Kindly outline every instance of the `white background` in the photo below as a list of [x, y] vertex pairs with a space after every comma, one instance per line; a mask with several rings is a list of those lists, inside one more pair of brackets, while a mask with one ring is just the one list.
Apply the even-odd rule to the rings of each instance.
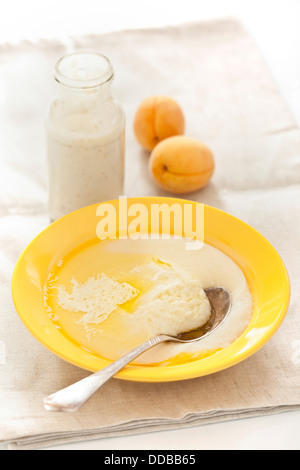
[[[96, 34], [121, 29], [150, 27], [231, 16], [239, 18], [254, 37], [295, 117], [300, 125], [300, 0], [110, 0], [2, 0], [0, 7], [0, 43], [6, 42], [17, 43], [22, 40], [36, 41], [42, 38], [64, 38], [87, 34]], [[155, 433], [119, 438], [99, 440], [54, 447], [49, 449], [90, 449], [125, 450], [145, 449], [156, 450], [165, 449], [174, 450], [205, 449], [252, 450], [257, 449], [286, 450], [300, 449], [300, 412], [290, 412], [273, 416], [238, 420], [226, 423], [213, 424], [189, 429]], [[0, 450], [5, 450], [6, 446], [0, 446]]]

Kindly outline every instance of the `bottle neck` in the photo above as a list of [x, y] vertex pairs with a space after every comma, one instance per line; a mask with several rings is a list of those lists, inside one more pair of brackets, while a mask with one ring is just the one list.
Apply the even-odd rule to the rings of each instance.
[[111, 64], [108, 58], [98, 53], [89, 53], [80, 52], [63, 56], [57, 63], [55, 69], [55, 79], [58, 84], [58, 91], [59, 97], [62, 101], [77, 102], [80, 106], [83, 103], [100, 103], [108, 100], [111, 96], [111, 84], [114, 74]]
[[79, 102], [96, 102], [100, 103], [105, 101], [112, 97], [111, 82], [106, 83], [92, 88], [79, 88], [81, 87], [76, 88], [68, 87], [58, 83], [58, 89], [57, 93], [59, 99], [63, 101], [70, 100], [75, 100]]

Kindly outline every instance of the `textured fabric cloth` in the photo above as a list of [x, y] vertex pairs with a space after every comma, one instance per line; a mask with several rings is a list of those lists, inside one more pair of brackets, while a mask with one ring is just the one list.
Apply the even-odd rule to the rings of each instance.
[[[66, 43], [58, 41], [23, 42], [17, 45], [0, 45], [0, 153], [1, 159], [0, 182], [0, 287], [1, 301], [0, 324], [0, 441], [9, 442], [9, 449], [27, 449], [80, 440], [170, 429], [298, 409], [300, 404], [300, 323], [299, 316], [300, 284], [299, 274], [300, 256], [300, 132], [252, 39], [236, 20], [220, 20], [159, 29], [137, 30], [71, 39]], [[72, 366], [48, 351], [34, 339], [20, 321], [11, 298], [11, 278], [16, 261], [24, 248], [49, 222], [47, 210], [47, 177], [43, 120], [47, 105], [54, 92], [53, 69], [56, 60], [66, 53], [81, 49], [96, 50], [110, 57], [115, 69], [114, 92], [122, 103], [127, 117], [126, 156], [126, 196], [141, 196], [170, 195], [156, 188], [149, 176], [147, 156], [136, 142], [132, 129], [133, 117], [139, 103], [148, 95], [165, 94], [173, 97], [182, 105], [186, 118], [186, 134], [202, 140], [214, 150], [216, 169], [212, 182], [204, 189], [188, 198], [214, 206], [244, 220], [262, 233], [277, 249], [286, 264], [292, 284], [291, 305], [283, 325], [265, 347], [245, 361], [229, 369], [202, 378], [170, 383], [145, 384], [113, 379], [104, 385], [83, 408], [74, 414], [50, 413], [43, 409], [43, 397], [88, 375], [87, 371]]]

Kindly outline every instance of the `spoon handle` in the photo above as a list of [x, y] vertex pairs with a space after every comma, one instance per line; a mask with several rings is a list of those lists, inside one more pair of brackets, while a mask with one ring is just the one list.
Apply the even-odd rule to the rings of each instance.
[[135, 358], [145, 351], [160, 343], [169, 339], [168, 335], [160, 335], [142, 344], [124, 356], [103, 369], [49, 396], [44, 399], [44, 408], [48, 411], [66, 411], [70, 412], [78, 410], [102, 385]]

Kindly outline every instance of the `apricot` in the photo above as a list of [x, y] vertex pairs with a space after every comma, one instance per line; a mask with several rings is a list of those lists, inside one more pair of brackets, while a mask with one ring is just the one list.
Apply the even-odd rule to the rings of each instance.
[[143, 148], [149, 151], [152, 151], [158, 143], [169, 137], [184, 134], [185, 126], [185, 120], [184, 115], [180, 106], [176, 101], [169, 97], [165, 96], [154, 96], [146, 99], [141, 103], [136, 112], [134, 120], [134, 132], [137, 140]]
[[175, 136], [166, 139], [158, 144], [152, 152], [150, 157], [149, 164], [150, 171], [157, 185], [167, 191], [176, 194], [185, 194], [193, 192], [203, 187], [208, 183], [212, 176], [215, 168], [214, 156], [210, 149], [203, 143], [196, 139], [185, 136]]

